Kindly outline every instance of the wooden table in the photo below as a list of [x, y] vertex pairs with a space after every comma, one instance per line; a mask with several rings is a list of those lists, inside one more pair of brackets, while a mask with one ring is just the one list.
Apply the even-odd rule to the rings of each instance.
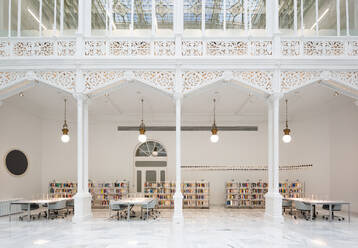
[[332, 221], [332, 206], [335, 205], [347, 205], [348, 209], [348, 222], [350, 222], [350, 202], [343, 201], [329, 200], [324, 200], [305, 198], [284, 198], [284, 199], [292, 202], [296, 202], [299, 201], [310, 205], [311, 209], [310, 214], [310, 220], [312, 221], [313, 219], [314, 209], [316, 206], [317, 205], [328, 205], [329, 207], [329, 221]]
[[[72, 200], [72, 198], [54, 198], [50, 199], [46, 199], [30, 200], [23, 200], [15, 201], [10, 203], [9, 208], [10, 214], [12, 205], [27, 205], [27, 211], [28, 221], [31, 221], [31, 216], [30, 218], [31, 212], [31, 205], [34, 204], [41, 206], [47, 205], [47, 219], [49, 219], [49, 207], [48, 209], [49, 204], [54, 203], [65, 200]], [[9, 220], [11, 223], [11, 215], [9, 215]]]
[[[126, 205], [128, 206], [127, 215], [127, 219], [129, 222], [130, 218], [130, 208], [133, 206], [147, 206], [153, 199], [153, 198], [135, 197], [133, 198], [127, 198], [114, 201], [111, 201], [110, 204], [109, 208], [110, 212], [110, 215], [111, 217], [112, 205]], [[148, 214], [148, 206], [147, 208], [147, 216]]]

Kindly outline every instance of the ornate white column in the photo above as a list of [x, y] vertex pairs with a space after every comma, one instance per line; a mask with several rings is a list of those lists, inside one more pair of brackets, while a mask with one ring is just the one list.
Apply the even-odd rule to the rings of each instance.
[[181, 71], [177, 68], [176, 75], [176, 80], [175, 95], [174, 95], [176, 107], [176, 191], [174, 195], [174, 214], [173, 219], [174, 223], [182, 224], [183, 220], [183, 215], [182, 210], [183, 206], [183, 196], [181, 190], [181, 115], [182, 93], [182, 84]]
[[92, 197], [88, 190], [88, 97], [82, 93], [84, 90], [84, 81], [82, 71], [78, 69], [76, 72], [77, 73], [76, 80], [76, 90], [77, 94], [73, 94], [77, 101], [77, 185], [77, 192], [74, 197], [75, 209], [75, 214], [73, 218], [73, 222], [78, 222], [92, 216], [91, 207], [91, 201]]
[[268, 146], [269, 157], [268, 165], [269, 187], [268, 185], [269, 190], [265, 197], [265, 203], [266, 207], [265, 212], [265, 216], [272, 220], [281, 222], [283, 221], [282, 210], [282, 197], [279, 191], [279, 102], [282, 95], [278, 93], [273, 93], [268, 99], [268, 138], [269, 139]]

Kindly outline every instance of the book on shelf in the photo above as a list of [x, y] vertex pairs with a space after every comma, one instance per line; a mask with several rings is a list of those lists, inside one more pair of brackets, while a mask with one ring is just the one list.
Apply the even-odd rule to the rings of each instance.
[[[260, 181], [256, 182], [241, 182], [233, 180], [234, 181], [228, 181], [225, 186], [226, 190], [226, 207], [237, 208], [265, 208], [265, 199], [264, 195], [268, 192], [268, 183]], [[292, 197], [296, 198], [304, 196], [304, 183], [300, 182], [301, 181], [290, 182], [289, 183], [287, 179], [286, 182], [279, 182], [279, 191], [283, 197]]]
[[[209, 208], [209, 182], [202, 180], [204, 181], [186, 181], [181, 184], [181, 190], [183, 194], [183, 206], [186, 208]], [[176, 186], [176, 182], [165, 181], [167, 182], [145, 182], [144, 187], [144, 197], [158, 198], [158, 208], [174, 208], [174, 197]]]

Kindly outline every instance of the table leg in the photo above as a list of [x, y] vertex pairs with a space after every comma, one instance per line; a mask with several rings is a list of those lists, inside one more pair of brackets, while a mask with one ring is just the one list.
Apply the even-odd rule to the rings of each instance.
[[311, 205], [310, 218], [311, 222], [313, 219], [313, 214], [314, 208], [313, 210], [313, 206], [311, 203], [310, 207]]
[[329, 204], [329, 220], [331, 223], [332, 219], [332, 204]]
[[127, 217], [128, 222], [130, 219], [130, 204], [128, 204]]
[[30, 223], [31, 218], [30, 205], [32, 204], [28, 204], [28, 220]]
[[348, 223], [350, 223], [350, 204], [348, 204]]

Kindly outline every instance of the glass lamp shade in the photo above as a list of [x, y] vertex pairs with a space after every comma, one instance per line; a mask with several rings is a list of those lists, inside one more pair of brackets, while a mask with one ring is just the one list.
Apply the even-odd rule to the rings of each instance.
[[289, 135], [284, 135], [282, 138], [283, 142], [286, 143], [290, 143], [292, 139], [293, 138]]
[[219, 140], [219, 136], [216, 134], [212, 134], [210, 138], [211, 142], [213, 143], [217, 143]]
[[61, 141], [64, 143], [68, 143], [70, 140], [70, 136], [67, 134], [63, 134], [61, 137]]
[[152, 154], [154, 157], [158, 156], [158, 152], [157, 151], [153, 151]]
[[148, 137], [144, 134], [139, 134], [138, 138], [139, 142], [143, 143], [146, 142], [147, 138]]

